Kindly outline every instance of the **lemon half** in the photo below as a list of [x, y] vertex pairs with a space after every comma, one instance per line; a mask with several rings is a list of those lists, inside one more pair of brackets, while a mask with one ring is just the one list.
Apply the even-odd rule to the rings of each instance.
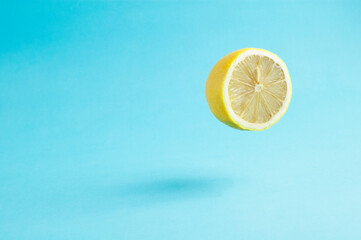
[[270, 127], [280, 120], [287, 110], [292, 96], [292, 87], [290, 77], [285, 63], [276, 55], [266, 50], [253, 48], [248, 48], [236, 51], [229, 54], [220, 60], [212, 69], [206, 84], [206, 95], [208, 103], [212, 112], [219, 120], [228, 125], [235, 128], [245, 130], [253, 130], [257, 131], [264, 130]]

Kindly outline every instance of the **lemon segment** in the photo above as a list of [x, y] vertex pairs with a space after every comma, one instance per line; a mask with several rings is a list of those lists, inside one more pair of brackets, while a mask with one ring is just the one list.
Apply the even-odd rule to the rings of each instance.
[[292, 94], [292, 88], [289, 74], [286, 65], [279, 57], [272, 53], [262, 49], [249, 48], [236, 51], [229, 54], [223, 58], [215, 65], [210, 74], [206, 86], [206, 97], [212, 112], [219, 120], [232, 127], [245, 130], [263, 130], [269, 128], [279, 120], [287, 110]]

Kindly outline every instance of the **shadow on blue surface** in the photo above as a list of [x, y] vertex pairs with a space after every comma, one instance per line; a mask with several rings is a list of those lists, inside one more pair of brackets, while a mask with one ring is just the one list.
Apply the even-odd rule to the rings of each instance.
[[227, 179], [215, 178], [174, 178], [170, 179], [153, 181], [148, 181], [131, 184], [120, 188], [119, 195], [122, 201], [122, 204], [129, 206], [138, 206], [150, 204], [162, 203], [170, 201], [183, 200], [181, 199], [222, 195], [225, 190], [231, 186], [231, 181]]
[[66, 219], [73, 216], [97, 216], [100, 214], [106, 214], [120, 210], [119, 214], [124, 214], [123, 210], [133, 211], [139, 209], [150, 207], [157, 207], [177, 202], [222, 196], [233, 184], [230, 179], [209, 177], [187, 177], [175, 178], [168, 178], [156, 179], [152, 178], [139, 180], [132, 182], [103, 186], [90, 186], [83, 188], [72, 187], [66, 188], [60, 188], [55, 191], [45, 193], [27, 194], [13, 203], [18, 205], [23, 201], [30, 203], [32, 207], [17, 208], [17, 210], [8, 212], [7, 215], [3, 214], [0, 218], [7, 219], [16, 217], [31, 221], [35, 219]]

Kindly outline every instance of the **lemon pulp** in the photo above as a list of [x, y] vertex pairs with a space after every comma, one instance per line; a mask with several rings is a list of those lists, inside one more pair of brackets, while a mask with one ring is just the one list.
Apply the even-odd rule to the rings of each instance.
[[232, 73], [228, 88], [228, 94], [231, 104], [234, 113], [241, 118], [250, 123], [266, 123], [279, 111], [283, 104], [287, 94], [287, 85], [285, 79], [285, 75], [280, 65], [275, 62], [270, 58], [266, 56], [250, 55], [236, 65]]

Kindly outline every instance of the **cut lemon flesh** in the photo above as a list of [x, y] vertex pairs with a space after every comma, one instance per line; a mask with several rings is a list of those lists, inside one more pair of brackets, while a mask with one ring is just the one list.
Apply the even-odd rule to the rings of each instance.
[[287, 68], [283, 61], [276, 55], [265, 50], [252, 48], [235, 51], [229, 54], [220, 60], [213, 68], [207, 81], [206, 90], [206, 94], [208, 102], [212, 111], [217, 118], [223, 122], [235, 128], [251, 130], [263, 130], [269, 128], [274, 124], [283, 116], [286, 111], [290, 101], [292, 93], [292, 88], [290, 79]]

